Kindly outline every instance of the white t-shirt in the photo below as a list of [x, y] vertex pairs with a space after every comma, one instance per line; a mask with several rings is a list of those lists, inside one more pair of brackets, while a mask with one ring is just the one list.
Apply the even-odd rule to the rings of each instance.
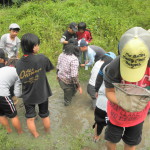
[[93, 67], [91, 71], [91, 76], [89, 80], [89, 84], [93, 86], [95, 86], [95, 84], [98, 72], [99, 72], [100, 68], [104, 62], [104, 61], [99, 60], [99, 61], [96, 62]]
[[105, 89], [104, 80], [98, 92], [98, 97], [96, 102], [96, 106], [100, 109], [102, 109], [104, 111], [108, 110], [107, 109], [107, 100], [108, 100], [105, 94]]
[[17, 56], [20, 46], [20, 39], [17, 37], [16, 36], [14, 40], [13, 41], [10, 37], [10, 33], [6, 33], [8, 34], [4, 34], [1, 38], [0, 43], [0, 48], [3, 48], [4, 52], [8, 55], [8, 59], [9, 58], [13, 56]]
[[21, 91], [22, 91], [21, 87], [21, 83], [18, 75], [16, 71], [16, 68], [7, 66], [0, 68], [0, 96], [10, 96], [10, 88], [13, 84], [14, 86], [14, 92], [15, 96], [19, 97], [20, 95], [21, 97]]

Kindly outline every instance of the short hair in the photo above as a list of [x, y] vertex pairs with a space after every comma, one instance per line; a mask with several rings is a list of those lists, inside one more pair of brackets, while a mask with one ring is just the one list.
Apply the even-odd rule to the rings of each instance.
[[86, 23], [82, 22], [81, 21], [78, 25], [78, 30], [83, 29], [81, 30], [86, 30]]
[[11, 31], [12, 30], [19, 32], [20, 28], [10, 28], [9, 30]]
[[21, 44], [22, 52], [25, 54], [33, 53], [33, 50], [34, 46], [39, 45], [40, 44], [40, 40], [36, 35], [29, 33], [25, 34], [24, 34], [21, 39]]
[[9, 58], [7, 63], [6, 66], [12, 66], [16, 67], [16, 64], [18, 60], [19, 59], [14, 56], [10, 57], [12, 58]]

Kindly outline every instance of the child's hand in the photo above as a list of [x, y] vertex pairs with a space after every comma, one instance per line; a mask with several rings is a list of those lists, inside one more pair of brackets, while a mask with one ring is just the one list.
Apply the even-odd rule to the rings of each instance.
[[77, 90], [78, 90], [81, 95], [82, 93], [83, 92], [81, 87], [79, 86]]
[[96, 98], [98, 98], [98, 92], [96, 92], [95, 95]]
[[88, 61], [85, 61], [85, 64], [88, 64]]
[[81, 67], [84, 67], [86, 65], [84, 64], [80, 64]]

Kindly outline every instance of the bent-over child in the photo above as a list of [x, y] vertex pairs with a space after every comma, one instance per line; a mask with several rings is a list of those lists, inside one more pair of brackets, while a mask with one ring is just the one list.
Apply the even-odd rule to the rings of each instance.
[[14, 84], [14, 92], [15, 96], [20, 97], [21, 95], [21, 83], [15, 67], [17, 60], [16, 58], [10, 58], [8, 61], [7, 66], [0, 68], [0, 103], [0, 123], [6, 128], [7, 132], [8, 133], [12, 132], [12, 130], [9, 123], [7, 118], [10, 118], [12, 123], [12, 124], [19, 134], [23, 133], [21, 125], [19, 119], [17, 115], [17, 111], [13, 101], [11, 97], [10, 90], [10, 89]]

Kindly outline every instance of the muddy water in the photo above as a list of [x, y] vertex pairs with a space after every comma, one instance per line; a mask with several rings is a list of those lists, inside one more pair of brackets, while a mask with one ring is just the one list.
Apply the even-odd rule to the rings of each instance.
[[[84, 133], [87, 130], [92, 130], [92, 126], [94, 122], [94, 117], [93, 113], [91, 100], [89, 96], [86, 92], [86, 83], [84, 83], [83, 85], [82, 83], [83, 90], [83, 94], [81, 95], [78, 93], [73, 97], [71, 106], [65, 107], [63, 101], [63, 92], [60, 88], [58, 84], [55, 88], [52, 87], [53, 94], [54, 95], [49, 98], [49, 106], [51, 122], [51, 134], [52, 136], [58, 134], [56, 135], [63, 134], [68, 134], [66, 129], [66, 133], [59, 133], [60, 130], [68, 127], [72, 129], [69, 131], [76, 135], [80, 133]], [[150, 150], [150, 114], [146, 119], [144, 123], [143, 132], [143, 139], [139, 146], [138, 145], [137, 150]], [[84, 150], [98, 150], [98, 149], [102, 150], [106, 149], [104, 139], [100, 142], [95, 144], [95, 143], [92, 142], [93, 130], [89, 135], [91, 139], [87, 148], [83, 149]], [[25, 131], [25, 137], [27, 137], [31, 136], [27, 129], [25, 121], [24, 114], [25, 112], [23, 106], [22, 108], [20, 103], [18, 107], [19, 111], [19, 115]], [[44, 134], [43, 129], [40, 118], [38, 117], [37, 116], [36, 123], [39, 132], [43, 135]], [[121, 141], [118, 145], [119, 149], [122, 150], [122, 146], [123, 144]], [[104, 130], [102, 134], [102, 140], [104, 137]], [[93, 145], [94, 144], [95, 146], [90, 147], [89, 145]], [[57, 140], [57, 135], [56, 137], [56, 142]]]

